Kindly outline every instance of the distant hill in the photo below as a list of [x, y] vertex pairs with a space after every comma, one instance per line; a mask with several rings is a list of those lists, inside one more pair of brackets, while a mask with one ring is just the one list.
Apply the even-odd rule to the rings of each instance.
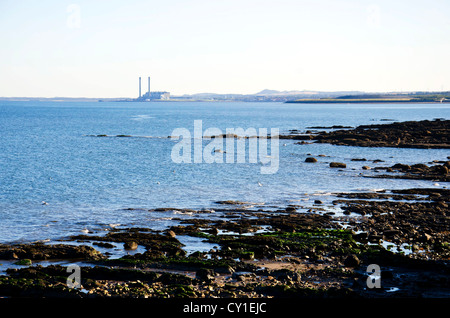
[[279, 96], [306, 95], [316, 95], [318, 96], [323, 95], [332, 96], [351, 95], [364, 94], [364, 92], [358, 91], [335, 91], [331, 92], [323, 91], [316, 91], [306, 90], [298, 91], [300, 90], [281, 91], [275, 90], [265, 89], [253, 95], [264, 96], [272, 95], [272, 96], [276, 95]]
[[281, 91], [275, 90], [265, 89], [253, 95], [280, 95], [284, 96], [289, 95], [302, 95], [304, 94], [309, 95], [318, 94], [321, 92], [313, 91], [304, 91], [306, 90], [300, 91], [296, 90], [288, 91]]
[[265, 89], [255, 94], [256, 95], [279, 95], [280, 93], [280, 91], [267, 89]]

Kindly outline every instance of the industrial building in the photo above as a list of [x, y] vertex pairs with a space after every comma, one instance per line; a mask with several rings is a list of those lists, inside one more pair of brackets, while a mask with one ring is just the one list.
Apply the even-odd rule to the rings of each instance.
[[165, 91], [159, 91], [151, 92], [150, 89], [150, 77], [148, 77], [148, 89], [146, 93], [142, 94], [141, 77], [139, 77], [139, 97], [135, 100], [137, 101], [141, 101], [162, 100], [169, 100], [170, 98], [170, 93]]

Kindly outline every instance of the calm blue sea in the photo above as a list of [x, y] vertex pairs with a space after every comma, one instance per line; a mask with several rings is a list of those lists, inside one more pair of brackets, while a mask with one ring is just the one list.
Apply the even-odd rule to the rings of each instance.
[[[390, 123], [384, 119], [400, 121], [442, 118], [450, 119], [450, 106], [443, 104], [395, 104], [321, 105], [269, 103], [172, 102], [132, 103], [124, 102], [0, 102], [0, 242], [27, 241], [53, 239], [79, 233], [82, 229], [99, 228], [114, 224], [126, 226], [143, 226], [161, 229], [172, 223], [174, 218], [193, 216], [176, 212], [149, 212], [148, 209], [165, 207], [198, 209], [217, 208], [216, 200], [237, 200], [262, 203], [266, 206], [285, 206], [289, 204], [307, 204], [319, 196], [325, 199], [333, 192], [420, 187], [443, 187], [449, 184], [423, 181], [363, 178], [360, 174], [368, 175], [377, 173], [372, 170], [361, 170], [362, 166], [389, 166], [396, 163], [424, 163], [434, 160], [445, 160], [450, 154], [448, 150], [430, 149], [360, 148], [321, 144], [297, 145], [288, 140], [280, 140], [278, 173], [265, 175], [260, 173], [261, 163], [176, 164], [171, 159], [171, 152], [175, 142], [167, 138], [175, 128], [185, 128], [193, 133], [195, 120], [202, 120], [203, 129], [215, 127], [225, 132], [226, 128], [278, 128], [282, 134], [291, 129], [306, 131], [311, 126], [356, 125]], [[327, 167], [330, 161], [346, 162], [348, 167], [342, 171]], [[349, 161], [351, 158], [382, 159], [383, 163]], [[315, 164], [303, 163], [309, 153], [320, 160]], [[134, 137], [92, 137], [91, 135], [130, 135]], [[320, 153], [328, 157], [317, 157]]]

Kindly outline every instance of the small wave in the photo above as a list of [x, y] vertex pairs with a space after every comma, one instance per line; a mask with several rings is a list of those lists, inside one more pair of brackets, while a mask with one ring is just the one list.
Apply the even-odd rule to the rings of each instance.
[[191, 211], [185, 211], [175, 210], [174, 212], [173, 210], [173, 214], [188, 215], [192, 215], [195, 213]]
[[376, 192], [382, 192], [387, 190], [383, 188], [372, 188], [374, 189], [366, 188], [358, 188], [355, 190], [361, 191]]
[[135, 115], [137, 116], [133, 116], [132, 115], [131, 120], [140, 121], [150, 119], [156, 118], [155, 117], [147, 115]]

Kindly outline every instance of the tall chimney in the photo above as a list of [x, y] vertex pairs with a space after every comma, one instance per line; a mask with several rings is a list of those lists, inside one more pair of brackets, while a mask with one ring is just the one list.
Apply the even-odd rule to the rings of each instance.
[[141, 98], [141, 77], [139, 77], [139, 98]]
[[148, 77], [148, 98], [151, 99], [150, 88], [150, 77]]

